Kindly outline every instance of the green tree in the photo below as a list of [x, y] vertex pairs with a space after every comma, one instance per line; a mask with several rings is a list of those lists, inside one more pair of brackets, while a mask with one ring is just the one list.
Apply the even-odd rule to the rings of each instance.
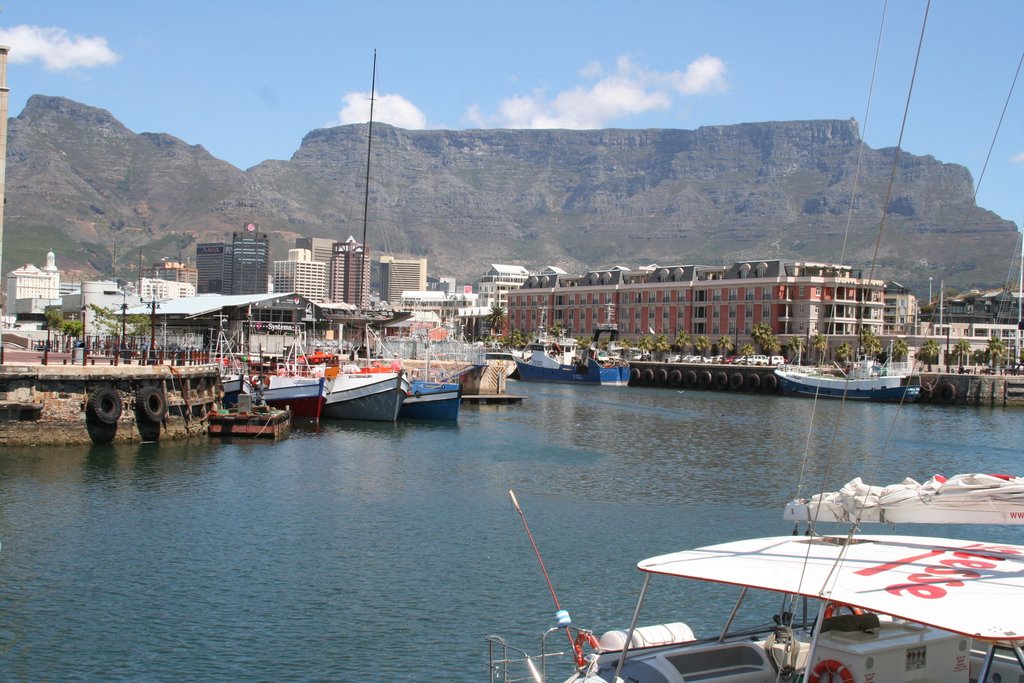
[[821, 366], [824, 362], [826, 353], [829, 347], [828, 338], [824, 335], [820, 333], [815, 333], [811, 339], [811, 348], [816, 352], [816, 362]]
[[527, 345], [528, 340], [525, 334], [520, 329], [513, 329], [508, 336], [507, 342], [509, 346], [515, 349], [522, 349]]
[[938, 342], [933, 339], [929, 339], [922, 343], [917, 355], [920, 360], [928, 365], [929, 372], [931, 369], [931, 365], [937, 362], [939, 357], [940, 349]]
[[796, 358], [801, 357], [805, 346], [803, 338], [798, 336], [791, 336], [786, 346], [789, 353], [790, 359], [789, 357], [790, 362], [795, 362]]
[[491, 330], [491, 333], [496, 336], [502, 336], [505, 331], [505, 324], [507, 320], [507, 310], [498, 304], [493, 304], [486, 318]]
[[953, 350], [958, 360], [958, 365], [964, 365], [965, 359], [970, 359], [971, 350], [971, 346], [970, 342], [967, 338], [961, 337], [955, 345]]
[[762, 352], [769, 355], [779, 349], [779, 344], [777, 339], [769, 324], [765, 322], [755, 324], [751, 331], [751, 337], [753, 341], [760, 348]]
[[721, 336], [716, 344], [718, 353], [724, 356], [730, 354], [735, 350], [735, 345], [731, 336]]
[[860, 352], [869, 358], [874, 359], [882, 351], [882, 346], [876, 334], [872, 329], [865, 327], [861, 330], [859, 337]]
[[555, 322], [551, 327], [549, 331], [552, 336], [556, 338], [562, 338], [565, 334], [565, 330], [564, 325], [560, 322]]
[[993, 335], [989, 340], [987, 345], [987, 349], [992, 366], [994, 367], [998, 366], [1007, 353], [1006, 345], [1002, 339]]
[[704, 334], [694, 338], [693, 345], [695, 352], [703, 356], [708, 355], [712, 345], [710, 338]]
[[684, 352], [691, 343], [691, 336], [685, 331], [679, 331], [674, 341], [674, 346], [680, 353]]
[[835, 353], [836, 359], [841, 362], [851, 361], [854, 355], [854, 350], [850, 344], [846, 342], [844, 342], [838, 346]]
[[746, 343], [742, 345], [739, 354], [748, 357], [755, 354], [756, 348], [750, 343]]
[[654, 346], [654, 339], [648, 335], [644, 335], [637, 343], [636, 348], [641, 351], [645, 355], [650, 353]]
[[908, 357], [909, 349], [906, 339], [902, 338], [899, 338], [894, 340], [892, 347], [893, 360], [904, 360]]
[[652, 350], [663, 358], [668, 351], [672, 349], [672, 345], [665, 334], [658, 334], [654, 339], [652, 343]]

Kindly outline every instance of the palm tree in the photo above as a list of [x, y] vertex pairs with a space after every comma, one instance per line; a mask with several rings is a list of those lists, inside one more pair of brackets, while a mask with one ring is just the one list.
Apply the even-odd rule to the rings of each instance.
[[689, 346], [691, 342], [691, 336], [685, 331], [679, 331], [676, 336], [674, 343], [675, 348], [681, 352], [681, 353], [685, 351], [687, 346]]
[[508, 343], [512, 348], [521, 349], [527, 346], [528, 340], [525, 334], [520, 329], [513, 329], [508, 336]]
[[902, 338], [898, 338], [892, 342], [892, 351], [893, 359], [906, 359], [909, 352], [909, 348], [906, 340]]
[[838, 346], [835, 352], [836, 359], [841, 362], [845, 362], [851, 360], [854, 355], [854, 350], [850, 344], [846, 342], [844, 342]]
[[732, 353], [735, 349], [734, 343], [731, 337], [726, 335], [721, 337], [716, 344], [718, 353], [724, 356]]
[[561, 322], [556, 322], [551, 326], [550, 333], [553, 337], [558, 338], [563, 337], [565, 332], [564, 326]]
[[491, 308], [489, 313], [486, 319], [490, 327], [492, 336], [501, 336], [504, 332], [505, 324], [507, 320], [507, 310], [498, 304], [494, 304]]
[[652, 337], [648, 335], [644, 335], [637, 343], [636, 348], [646, 355], [650, 353], [654, 345], [654, 341]]
[[882, 348], [880, 341], [873, 330], [869, 328], [863, 328], [860, 333], [859, 340], [861, 352], [866, 356], [873, 359], [881, 352]]
[[804, 349], [804, 338], [797, 336], [791, 336], [786, 346], [790, 355], [790, 363], [795, 358], [801, 357]]
[[654, 339], [652, 345], [652, 350], [659, 354], [663, 360], [665, 353], [673, 347], [665, 334], [659, 334]]
[[705, 335], [700, 335], [693, 340], [693, 349], [702, 356], [707, 356], [712, 346], [710, 338]]
[[931, 367], [933, 363], [937, 362], [940, 351], [939, 343], [933, 339], [927, 339], [921, 346], [917, 354], [919, 359], [928, 365], [928, 370], [931, 371]]
[[817, 356], [817, 364], [822, 365], [824, 360], [825, 354], [829, 346], [827, 337], [820, 333], [816, 333], [811, 339], [811, 347], [815, 352]]
[[746, 343], [741, 347], [740, 352], [739, 350], [740, 355], [748, 357], [754, 355], [756, 350], [752, 343]]
[[958, 341], [954, 348], [954, 352], [958, 359], [958, 365], [963, 366], [965, 358], [970, 359], [971, 347], [970, 341], [966, 338], [962, 337]]
[[768, 348], [770, 340], [774, 339], [774, 334], [769, 324], [762, 322], [753, 326], [751, 333], [751, 338], [765, 354], [769, 352]]
[[1002, 339], [992, 335], [988, 342], [987, 347], [992, 367], [998, 366], [1003, 357], [1006, 355], [1007, 351], [1006, 345]]

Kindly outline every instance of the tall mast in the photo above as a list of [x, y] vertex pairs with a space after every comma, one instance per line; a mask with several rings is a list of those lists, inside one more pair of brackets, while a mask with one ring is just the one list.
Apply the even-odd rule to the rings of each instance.
[[357, 306], [368, 306], [368, 283], [365, 291], [366, 299], [364, 301], [364, 290], [363, 285], [366, 272], [367, 236], [369, 192], [373, 120], [373, 112], [375, 88], [376, 54], [374, 50], [370, 100], [370, 110], [368, 130], [367, 152], [365, 186], [364, 203], [362, 245], [359, 279], [359, 294], [357, 298]]
[[1014, 360], [1014, 366], [1021, 361], [1022, 350], [1021, 345], [1022, 317], [1021, 309], [1024, 298], [1024, 223], [1022, 223], [1022, 231], [1019, 237], [1021, 246], [1018, 288], [1018, 311], [1016, 341], [1016, 357]]

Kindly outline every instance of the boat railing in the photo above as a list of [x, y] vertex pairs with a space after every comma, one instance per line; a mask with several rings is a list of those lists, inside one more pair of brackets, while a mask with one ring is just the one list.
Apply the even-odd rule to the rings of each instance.
[[489, 635], [485, 637], [488, 644], [488, 661], [490, 677], [490, 683], [516, 683], [520, 681], [530, 681], [534, 683], [545, 683], [548, 660], [560, 658], [566, 655], [565, 651], [546, 652], [546, 639], [551, 633], [565, 630], [560, 628], [549, 629], [542, 637], [539, 655], [531, 655], [524, 650], [509, 644], [505, 638], [495, 635]]

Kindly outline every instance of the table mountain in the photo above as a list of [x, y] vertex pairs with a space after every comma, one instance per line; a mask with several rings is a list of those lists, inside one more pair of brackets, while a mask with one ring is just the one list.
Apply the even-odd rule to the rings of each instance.
[[[612, 265], [723, 263], [749, 258], [790, 258], [849, 263], [868, 271], [879, 235], [895, 150], [862, 146], [856, 121], [814, 120], [701, 127], [695, 130], [405, 130], [374, 123], [367, 238], [375, 253], [429, 258], [430, 273], [471, 281], [494, 263], [559, 266], [570, 272]], [[85, 277], [106, 276], [134, 277], [141, 248], [145, 264], [160, 258], [194, 258], [194, 242], [218, 239], [252, 220], [270, 233], [278, 259], [298, 236], [362, 239], [368, 126], [348, 125], [311, 131], [289, 161], [270, 160], [243, 171], [167, 134], [131, 132], [106, 111], [65, 99], [36, 95], [9, 125], [4, 271], [54, 250], [61, 269]], [[973, 204], [973, 180], [965, 167], [903, 152], [899, 159], [889, 212], [882, 231], [876, 276], [922, 287], [930, 274], [958, 288], [1002, 284], [1016, 237], [1015, 224]], [[850, 213], [855, 177], [858, 187]]]

